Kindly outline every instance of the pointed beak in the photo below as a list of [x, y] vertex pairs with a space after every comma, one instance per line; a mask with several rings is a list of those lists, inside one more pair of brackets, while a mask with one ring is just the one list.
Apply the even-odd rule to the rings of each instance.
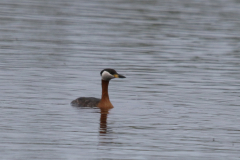
[[114, 77], [117, 78], [126, 78], [126, 77], [120, 74], [114, 74]]

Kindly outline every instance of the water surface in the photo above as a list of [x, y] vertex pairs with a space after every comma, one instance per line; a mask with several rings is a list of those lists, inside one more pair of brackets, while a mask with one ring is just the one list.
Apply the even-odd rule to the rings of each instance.
[[[119, 0], [113, 1], [33, 1], [29, 0], [17, 1], [0, 1], [0, 88], [1, 92], [0, 119], [0, 159], [138, 159], [240, 159], [240, 123], [240, 44], [240, 5], [239, 1], [214, 0], [210, 2], [202, 0], [198, 1], [162, 1], [152, 0], [147, 2]], [[115, 108], [108, 111], [102, 111], [96, 108], [78, 108], [70, 106], [70, 102], [74, 99], [81, 96], [101, 97], [101, 88], [100, 71], [104, 68], [114, 68], [127, 79], [115, 79], [110, 82], [109, 90], [110, 98]]]

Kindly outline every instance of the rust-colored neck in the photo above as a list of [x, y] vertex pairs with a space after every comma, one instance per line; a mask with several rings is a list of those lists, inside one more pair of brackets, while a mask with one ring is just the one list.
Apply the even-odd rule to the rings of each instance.
[[113, 106], [110, 101], [109, 99], [108, 90], [109, 81], [102, 80], [102, 96], [101, 100], [98, 105], [99, 108], [104, 108], [108, 109], [113, 108]]
[[109, 101], [108, 89], [109, 81], [102, 80], [102, 99], [108, 99]]

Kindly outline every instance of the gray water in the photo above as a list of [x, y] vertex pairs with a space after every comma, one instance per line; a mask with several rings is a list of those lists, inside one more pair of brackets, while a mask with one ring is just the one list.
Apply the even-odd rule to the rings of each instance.
[[[19, 1], [15, 0], [8, 1], [0, 0], [0, 95], [1, 99], [0, 112], [0, 160], [53, 159], [57, 160], [104, 159], [191, 159], [215, 159], [219, 160], [232, 159], [240, 159], [240, 0], [186, 0], [182, 1], [174, 0], [159, 1], [155, 0], [146, 1], [128, 0], [92, 0], [84, 1], [70, 0], [66, 1], [26, 0]], [[110, 99], [115, 108], [108, 111], [101, 111], [96, 108], [77, 108], [70, 105], [71, 101], [80, 96], [101, 97], [101, 84], [100, 71], [105, 68], [113, 68], [128, 78], [111, 80], [109, 88]]]

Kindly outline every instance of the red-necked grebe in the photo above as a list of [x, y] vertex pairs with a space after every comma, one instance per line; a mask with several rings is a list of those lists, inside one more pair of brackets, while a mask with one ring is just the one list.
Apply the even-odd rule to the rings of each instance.
[[100, 73], [101, 78], [102, 76], [102, 95], [101, 99], [96, 98], [92, 97], [83, 97], [77, 98], [77, 99], [72, 101], [71, 103], [73, 106], [86, 107], [97, 107], [105, 109], [105, 108], [108, 109], [113, 108], [113, 106], [110, 101], [109, 99], [108, 90], [109, 81], [114, 78], [126, 78], [126, 77], [122, 75], [117, 73], [114, 69], [106, 68], [108, 69], [103, 69]]

